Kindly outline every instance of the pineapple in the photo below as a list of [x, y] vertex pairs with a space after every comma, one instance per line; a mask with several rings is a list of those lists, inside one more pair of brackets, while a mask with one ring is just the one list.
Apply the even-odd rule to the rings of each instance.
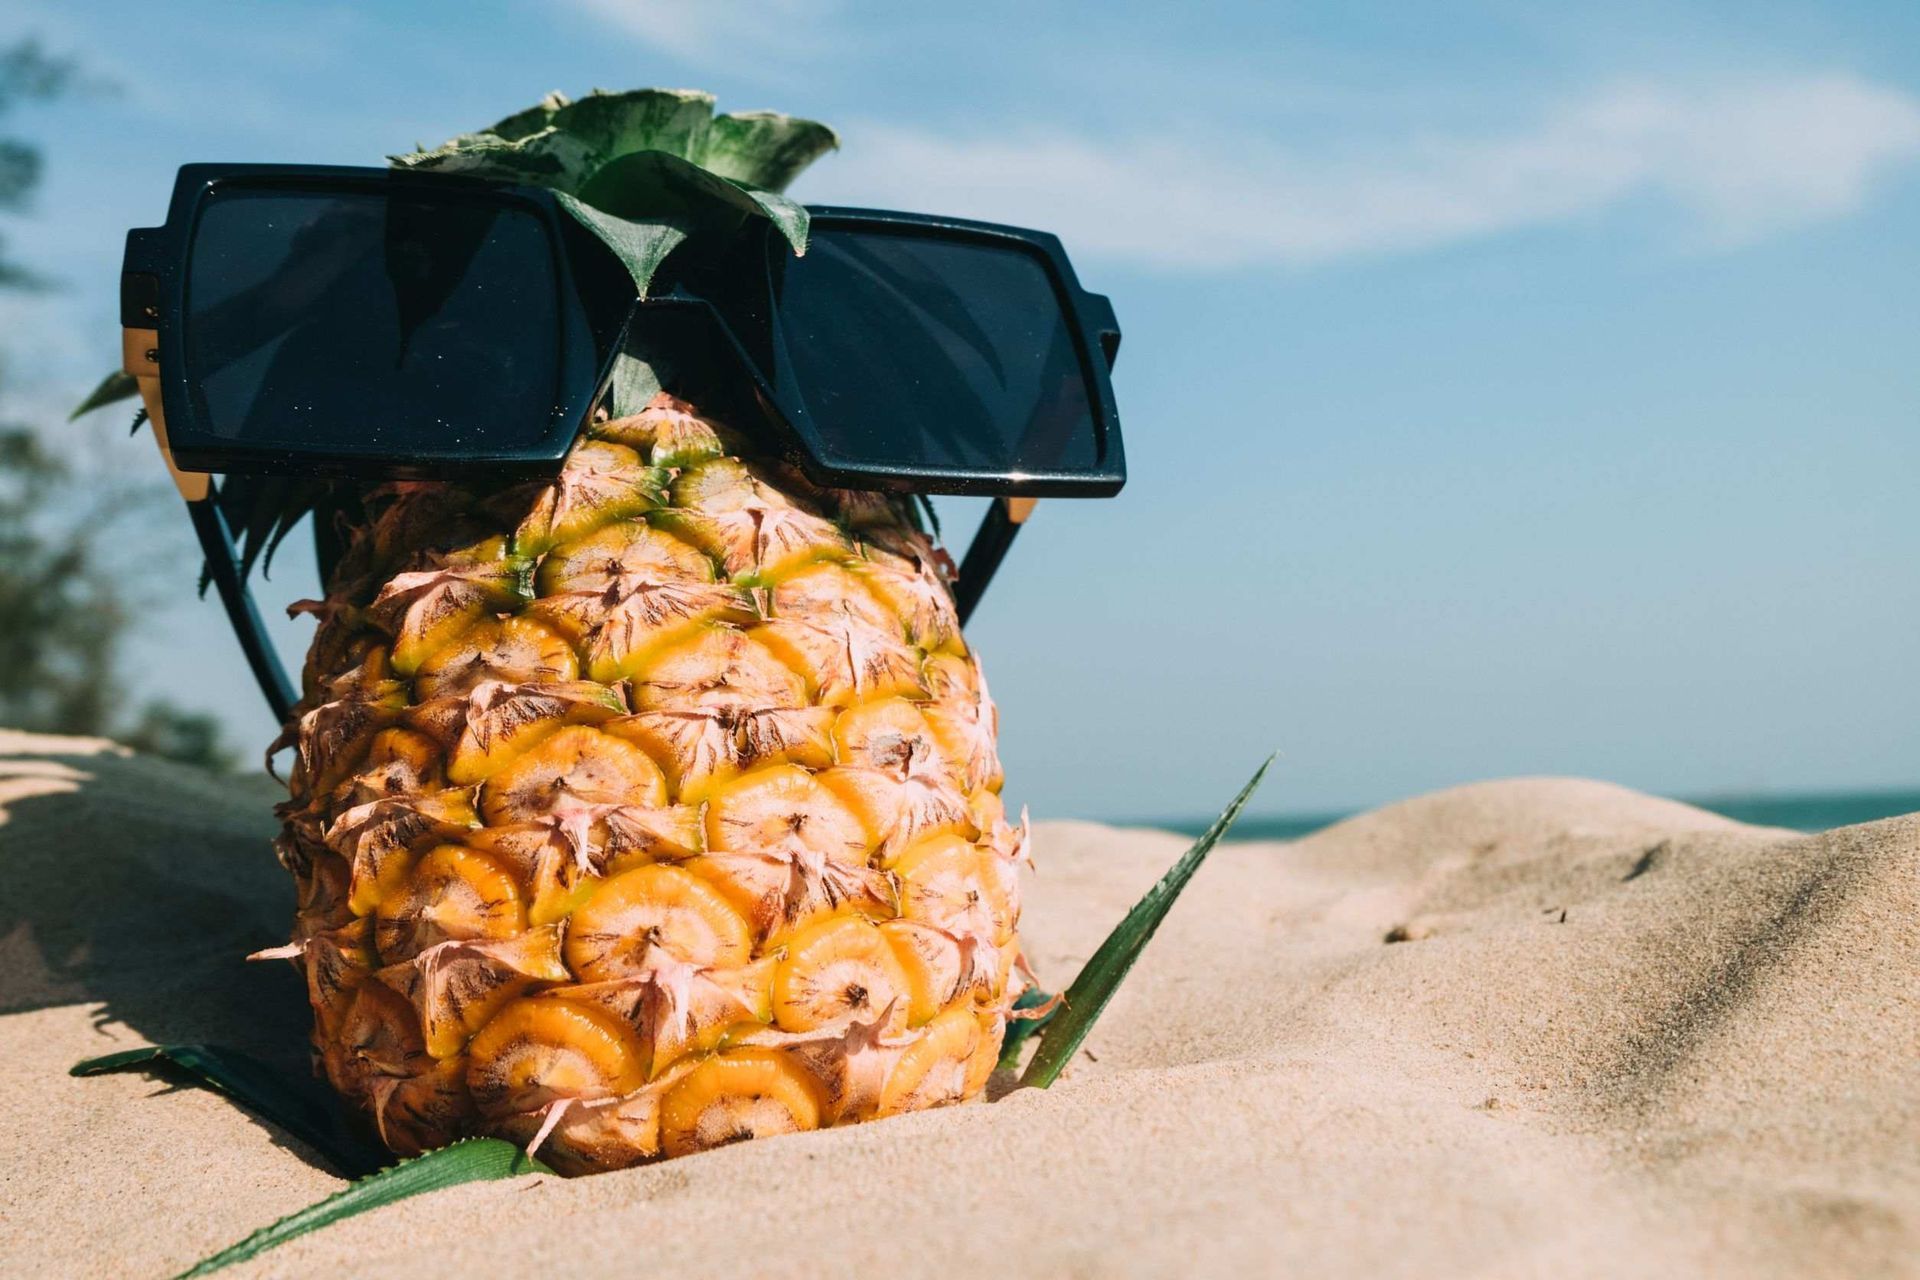
[[[275, 747], [295, 750], [276, 849], [299, 891], [289, 957], [305, 976], [316, 1068], [396, 1153], [411, 1154], [472, 1134], [509, 1137], [569, 1174], [611, 1169], [749, 1138], [861, 1121], [976, 1097], [996, 1064], [1007, 1025], [1029, 983], [1016, 932], [1027, 829], [1003, 810], [994, 705], [955, 615], [951, 567], [904, 496], [821, 489], [750, 436], [662, 388], [675, 379], [631, 348], [620, 353], [606, 401], [551, 482], [515, 487], [412, 481], [366, 489], [294, 476], [227, 477], [212, 497], [246, 536], [242, 575], [308, 512], [345, 539], [322, 600], [295, 606], [318, 620], [293, 718]], [[400, 167], [547, 185], [610, 248], [644, 296], [655, 271], [764, 217], [802, 252], [808, 218], [777, 192], [838, 139], [822, 124], [761, 111], [715, 116], [709, 94], [641, 90], [547, 99], [486, 129], [393, 161]], [[136, 394], [135, 378], [114, 374], [80, 411]]]
[[1023, 979], [1016, 931], [1025, 830], [1002, 810], [994, 703], [954, 616], [949, 565], [901, 497], [820, 489], [693, 405], [660, 393], [636, 413], [593, 422], [552, 483], [492, 493], [440, 483], [393, 484], [371, 495], [323, 603], [289, 743], [296, 749], [278, 852], [299, 885], [293, 950], [307, 980], [317, 1066], [395, 1152], [412, 1153], [475, 1133], [521, 1141], [563, 1172], [601, 1171], [748, 1138], [842, 1124], [961, 1101], [983, 1090]]

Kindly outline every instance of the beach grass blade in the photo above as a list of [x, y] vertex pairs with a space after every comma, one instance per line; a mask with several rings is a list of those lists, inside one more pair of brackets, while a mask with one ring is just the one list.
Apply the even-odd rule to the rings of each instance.
[[1278, 754], [1267, 758], [1222, 814], [1124, 918], [1093, 955], [1065, 992], [1063, 1006], [1050, 1020], [1020, 1084], [1043, 1088], [1053, 1083], [1078, 1050], [1094, 1024], [1175, 901], [1214, 846], [1224, 837]]
[[285, 1217], [196, 1264], [175, 1280], [191, 1280], [248, 1260], [289, 1241], [342, 1220], [428, 1192], [470, 1182], [494, 1180], [553, 1171], [506, 1140], [478, 1138], [459, 1141], [365, 1177], [329, 1197]]
[[195, 1084], [219, 1092], [315, 1151], [345, 1177], [356, 1177], [381, 1168], [388, 1158], [384, 1152], [346, 1130], [337, 1101], [316, 1082], [292, 1078], [286, 1072], [239, 1051], [201, 1043], [138, 1048], [85, 1060], [71, 1067], [70, 1075], [82, 1077], [129, 1071], [142, 1071]]

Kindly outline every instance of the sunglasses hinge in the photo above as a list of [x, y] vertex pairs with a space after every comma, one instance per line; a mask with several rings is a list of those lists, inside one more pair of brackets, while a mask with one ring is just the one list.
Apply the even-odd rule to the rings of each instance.
[[159, 335], [157, 328], [123, 327], [123, 371], [134, 378], [147, 414], [151, 430], [165, 464], [182, 498], [190, 503], [202, 502], [210, 495], [211, 479], [209, 473], [181, 471], [174, 463], [167, 433], [166, 418], [160, 384]]

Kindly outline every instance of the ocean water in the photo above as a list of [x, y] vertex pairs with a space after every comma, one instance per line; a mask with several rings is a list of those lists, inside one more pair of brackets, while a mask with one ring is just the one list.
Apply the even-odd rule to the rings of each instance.
[[[1920, 792], [1904, 790], [1710, 797], [1685, 799], [1686, 803], [1750, 824], [1816, 832], [1920, 811]], [[1351, 815], [1343, 812], [1313, 815], [1244, 815], [1234, 826], [1231, 838], [1249, 840], [1288, 840], [1302, 837]], [[1206, 828], [1211, 819], [1200, 818], [1139, 824], [1196, 835]]]

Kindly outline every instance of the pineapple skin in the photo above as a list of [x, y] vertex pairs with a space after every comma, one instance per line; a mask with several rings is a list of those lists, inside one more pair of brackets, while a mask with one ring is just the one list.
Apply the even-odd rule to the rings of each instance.
[[479, 1134], [521, 1141], [563, 1173], [606, 1170], [749, 1138], [846, 1123], [962, 1101], [984, 1089], [1025, 974], [1016, 933], [1026, 832], [1001, 806], [995, 708], [953, 613], [949, 562], [918, 527], [906, 499], [816, 488], [789, 467], [752, 458], [728, 429], [664, 394], [635, 416], [594, 423], [552, 483], [487, 494], [439, 483], [394, 484], [375, 494], [321, 603], [300, 706], [283, 741], [296, 751], [277, 851], [299, 886], [293, 947], [312, 1004], [315, 1066], [397, 1154]]

